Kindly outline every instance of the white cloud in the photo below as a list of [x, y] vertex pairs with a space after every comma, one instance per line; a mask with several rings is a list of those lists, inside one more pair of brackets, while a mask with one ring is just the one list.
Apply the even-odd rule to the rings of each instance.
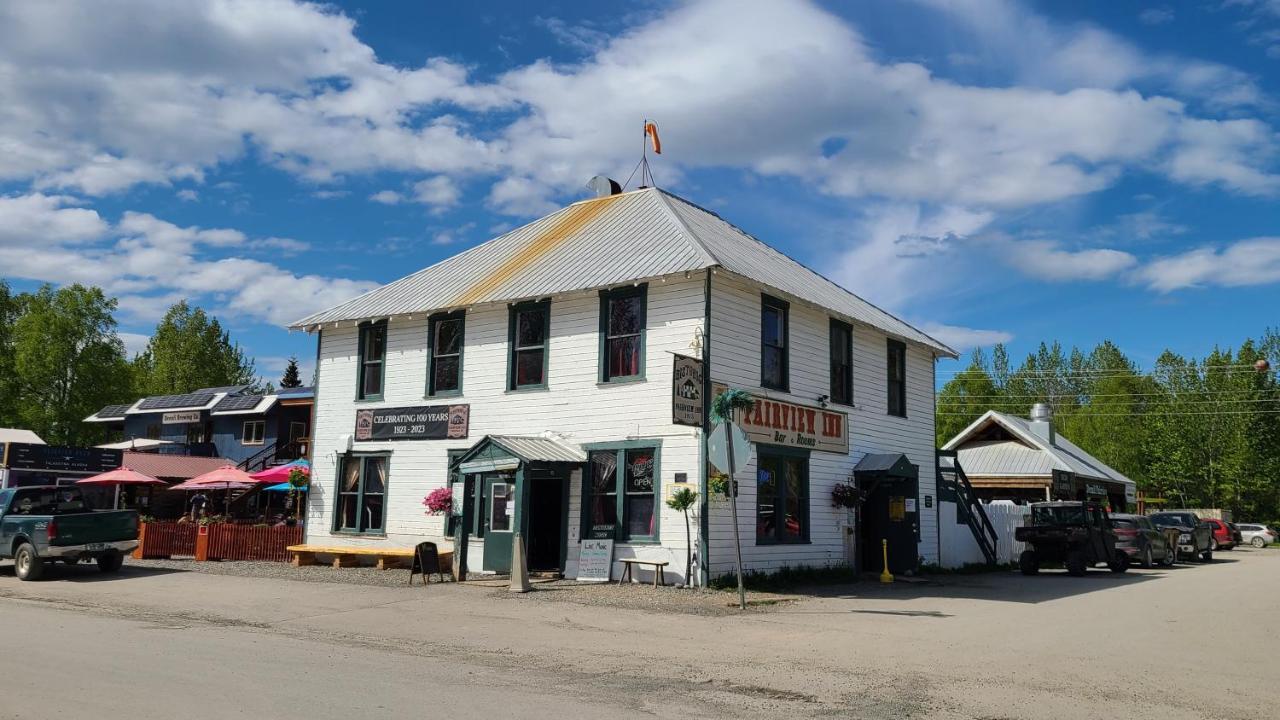
[[398, 192], [391, 190], [383, 190], [369, 196], [369, 200], [386, 205], [394, 205], [403, 201], [403, 197]]
[[1031, 277], [1057, 282], [1074, 281], [1095, 281], [1111, 278], [1132, 267], [1137, 263], [1137, 259], [1129, 253], [1112, 249], [1063, 250], [1057, 243], [1041, 240], [1011, 240], [1002, 244], [1002, 255], [1009, 264]]
[[150, 340], [150, 336], [145, 334], [126, 332], [118, 332], [117, 334], [124, 344], [127, 356], [131, 358], [145, 350]]
[[1197, 248], [1181, 254], [1155, 259], [1136, 271], [1135, 277], [1151, 289], [1165, 293], [1184, 288], [1214, 286], [1236, 287], [1266, 284], [1280, 282], [1280, 237], [1259, 237], [1236, 242], [1223, 248], [1207, 247]]
[[186, 202], [192, 202], [197, 201], [199, 197], [197, 191], [190, 189], [181, 189], [175, 195], [180, 199]]
[[413, 188], [413, 197], [415, 201], [431, 206], [436, 212], [445, 210], [456, 205], [460, 199], [462, 193], [453, 180], [446, 176], [436, 176], [431, 178], [417, 182]]
[[73, 206], [77, 204], [75, 198], [35, 193], [26, 195], [0, 196], [0, 245], [37, 245], [48, 243], [72, 244], [100, 239], [107, 233], [109, 225], [95, 210]]
[[65, 198], [36, 195], [4, 198], [0, 205], [0, 239], [0, 265], [8, 276], [57, 283], [78, 282], [97, 285], [118, 298], [122, 313], [137, 321], [158, 319], [168, 306], [184, 298], [196, 298], [232, 314], [276, 324], [284, 324], [374, 288], [375, 283], [314, 275], [299, 275], [268, 262], [236, 257], [217, 257], [225, 251], [260, 248], [292, 252], [307, 248], [305, 243], [287, 238], [252, 239], [237, 230], [176, 225], [146, 213], [127, 211], [114, 226], [107, 223], [93, 211], [64, 207]]
[[921, 329], [934, 338], [946, 344], [958, 352], [962, 353], [977, 347], [984, 347], [1011, 342], [1014, 337], [1011, 333], [999, 330], [977, 329], [959, 326], [936, 324], [924, 324]]
[[1148, 8], [1140, 12], [1138, 16], [1139, 21], [1144, 24], [1153, 26], [1166, 24], [1172, 22], [1176, 16], [1174, 10], [1168, 7], [1156, 7]]

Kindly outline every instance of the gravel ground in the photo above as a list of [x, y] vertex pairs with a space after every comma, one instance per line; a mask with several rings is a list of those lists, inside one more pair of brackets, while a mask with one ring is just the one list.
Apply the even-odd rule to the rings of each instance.
[[[217, 575], [293, 580], [307, 582], [395, 587], [404, 587], [407, 583], [408, 569], [379, 570], [373, 567], [356, 567], [336, 569], [326, 565], [295, 567], [288, 563], [268, 562], [217, 561], [199, 562], [192, 560], [137, 560], [130, 558], [125, 562], [132, 567], [166, 569]], [[451, 578], [446, 574], [446, 582], [451, 582]], [[437, 580], [433, 575], [432, 582]]]
[[[580, 583], [570, 580], [532, 580], [532, 592], [526, 594], [510, 593], [507, 578], [474, 577], [458, 587], [481, 592], [490, 597], [528, 602], [561, 602], [600, 607], [617, 607], [657, 613], [675, 613], [710, 616], [738, 614], [736, 593], [712, 590], [690, 589], [671, 586], [655, 588], [646, 583]], [[196, 562], [192, 560], [137, 560], [130, 558], [125, 561], [132, 567], [165, 569], [216, 575], [294, 580], [307, 582], [392, 587], [404, 587], [407, 583], [407, 569], [380, 570], [372, 567], [333, 568], [326, 565], [295, 567], [287, 563], [265, 562]], [[748, 597], [749, 610], [758, 612], [794, 602], [797, 596], [772, 593], [749, 592]], [[445, 582], [452, 583], [451, 577], [445, 574]]]

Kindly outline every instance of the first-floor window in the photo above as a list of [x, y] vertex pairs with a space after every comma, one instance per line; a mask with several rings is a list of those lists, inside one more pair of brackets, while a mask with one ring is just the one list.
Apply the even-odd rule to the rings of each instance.
[[246, 445], [260, 445], [264, 444], [265, 438], [265, 421], [248, 421], [243, 424], [242, 443]]
[[658, 452], [656, 447], [635, 447], [590, 451], [584, 502], [585, 518], [584, 534], [612, 531], [614, 538], [620, 541], [651, 541], [657, 539], [658, 508], [656, 503], [658, 479]]
[[389, 457], [383, 456], [344, 455], [340, 467], [334, 529], [341, 532], [380, 533], [385, 531], [385, 500]]
[[760, 445], [757, 463], [757, 544], [794, 543], [808, 542], [809, 536], [808, 506], [809, 492], [809, 460], [807, 453], [780, 452]]

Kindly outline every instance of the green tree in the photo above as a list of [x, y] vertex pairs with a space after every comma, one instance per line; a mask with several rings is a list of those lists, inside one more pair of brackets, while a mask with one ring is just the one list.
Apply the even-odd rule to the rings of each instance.
[[940, 447], [988, 410], [999, 409], [998, 397], [1000, 393], [992, 376], [989, 363], [980, 347], [972, 352], [969, 366], [949, 380], [937, 394], [937, 416], [935, 427], [937, 442]]
[[17, 425], [18, 392], [14, 364], [13, 329], [19, 313], [19, 299], [12, 295], [9, 285], [0, 279], [0, 427]]
[[686, 527], [686, 560], [685, 583], [688, 587], [693, 587], [692, 572], [692, 544], [689, 512], [697, 503], [698, 493], [689, 488], [685, 487], [677, 490], [666, 500], [667, 507], [683, 513]]
[[199, 388], [255, 384], [256, 376], [253, 360], [247, 357], [238, 344], [234, 344], [217, 319], [206, 314], [204, 310], [182, 301], [170, 308], [157, 326], [145, 350], [133, 361], [138, 388], [145, 396], [187, 393]]
[[300, 377], [298, 363], [296, 356], [291, 356], [288, 361], [288, 364], [283, 374], [280, 384], [280, 388], [295, 388], [303, 386]]
[[107, 298], [100, 289], [76, 284], [55, 290], [47, 285], [20, 298], [20, 313], [12, 325], [13, 374], [16, 387], [18, 424], [34, 431], [50, 443], [69, 445], [83, 444], [97, 439], [95, 429], [86, 427], [81, 420], [107, 404], [123, 401], [133, 396], [123, 343], [116, 334], [115, 300]]

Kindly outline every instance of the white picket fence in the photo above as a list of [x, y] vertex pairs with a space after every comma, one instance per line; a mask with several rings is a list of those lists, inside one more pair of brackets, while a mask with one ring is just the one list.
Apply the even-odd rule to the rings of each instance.
[[[940, 564], [946, 568], [957, 568], [968, 564], [985, 563], [985, 559], [968, 525], [957, 522], [957, 504], [950, 502], [941, 502], [939, 509], [941, 547]], [[997, 535], [997, 562], [1002, 564], [1016, 562], [1025, 545], [1014, 539], [1014, 530], [1024, 524], [1025, 519], [1030, 513], [1029, 506], [997, 501], [998, 502], [982, 505]]]

